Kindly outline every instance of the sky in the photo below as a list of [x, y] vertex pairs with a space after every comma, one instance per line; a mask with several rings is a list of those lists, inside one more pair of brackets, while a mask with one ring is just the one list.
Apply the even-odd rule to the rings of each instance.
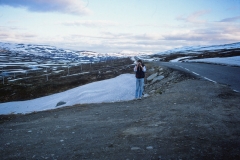
[[149, 52], [156, 53], [176, 48], [187, 46], [210, 45], [216, 45], [240, 42], [240, 0], [0, 0], [0, 42], [50, 45], [66, 49], [81, 50], [88, 50], [103, 53], [128, 51], [141, 52]]

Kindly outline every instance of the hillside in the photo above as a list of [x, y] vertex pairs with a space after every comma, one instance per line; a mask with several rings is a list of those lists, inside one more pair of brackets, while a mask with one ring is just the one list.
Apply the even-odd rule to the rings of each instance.
[[[108, 54], [102, 55], [95, 52], [87, 51], [75, 51], [60, 49], [55, 47], [44, 45], [35, 45], [0, 43], [0, 58], [1, 77], [0, 92], [0, 102], [5, 102], [25, 100], [37, 98], [57, 93], [79, 86], [92, 82], [112, 78], [124, 73], [133, 73], [132, 68], [133, 61], [129, 58], [127, 58], [132, 51], [123, 51], [121, 54], [122, 57], [114, 57], [113, 54]], [[141, 58], [146, 62], [154, 60], [167, 61], [196, 62], [219, 63], [223, 62], [218, 59], [206, 59], [209, 58], [223, 57], [235, 60], [235, 65], [239, 64], [240, 47], [240, 43], [236, 43], [232, 44], [228, 44], [215, 46], [209, 46], [185, 47], [158, 53], [159, 54], [139, 55], [144, 53], [136, 53], [135, 59]]]
[[[170, 60], [175, 59], [187, 55], [171, 54], [168, 55], [156, 55], [139, 57], [145, 60], [148, 71], [145, 76], [147, 77], [155, 73], [164, 76], [164, 79], [153, 83], [153, 81], [146, 81], [145, 90], [149, 95], [141, 100], [134, 100], [111, 103], [83, 104], [78, 104], [61, 108], [28, 114], [13, 114], [0, 116], [0, 127], [1, 135], [0, 148], [2, 159], [92, 159], [153, 159], [157, 160], [172, 159], [231, 159], [236, 160], [240, 158], [239, 123], [240, 111], [239, 113], [240, 94], [231, 90], [228, 86], [210, 82], [179, 71], [163, 67], [155, 66], [155, 63], [146, 61], [151, 59]], [[121, 58], [104, 62], [83, 64], [81, 65], [58, 68], [50, 67], [41, 71], [35, 72], [29, 72], [16, 75], [10, 74], [4, 84], [1, 84], [1, 100], [5, 102], [30, 99], [61, 92], [74, 87], [93, 82], [114, 77], [124, 73], [133, 73], [132, 68], [132, 60], [128, 58]], [[235, 54], [239, 50], [237, 49], [229, 53]], [[206, 51], [201, 53], [205, 55]]]
[[190, 60], [201, 59], [219, 57], [230, 57], [239, 56], [240, 54], [240, 42], [237, 43], [220, 45], [208, 46], [195, 46], [178, 48], [162, 52], [160, 52], [151, 56], [153, 58], [160, 58], [161, 61], [165, 61], [167, 62], [178, 58], [182, 60]]
[[152, 159], [156, 160], [175, 159], [231, 159], [236, 160], [240, 158], [239, 116], [239, 112], [240, 94], [232, 91], [229, 87], [203, 80], [181, 72], [162, 67], [154, 66], [153, 63], [148, 63], [149, 73], [161, 72], [165, 76], [164, 80], [155, 83], [147, 82], [146, 89], [151, 95], [141, 100], [136, 100], [112, 103], [86, 104], [81, 104], [48, 111], [41, 112], [24, 115], [14, 115], [0, 116], [0, 137], [1, 155], [2, 159], [89, 159], [93, 160], [102, 159]]
[[[115, 77], [121, 74], [128, 73], [133, 73], [132, 66], [132, 61], [128, 58], [124, 58], [120, 59], [114, 60], [109, 61], [90, 64], [83, 64], [75, 66], [64, 67], [64, 66], [54, 66], [47, 68], [43, 70], [32, 71], [21, 73], [17, 72], [14, 74], [9, 73], [8, 77], [4, 79], [4, 85], [2, 82], [0, 85], [0, 102], [19, 101], [32, 99], [41, 97], [60, 92], [79, 86], [93, 82], [111, 78]], [[11, 69], [10, 67], [7, 69]]]

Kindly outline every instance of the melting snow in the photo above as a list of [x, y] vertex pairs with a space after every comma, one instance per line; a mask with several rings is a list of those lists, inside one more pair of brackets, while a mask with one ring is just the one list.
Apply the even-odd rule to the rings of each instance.
[[[123, 74], [119, 76], [111, 79], [95, 82], [75, 88], [59, 93], [39, 98], [25, 101], [18, 101], [14, 102], [0, 103], [0, 114], [8, 114], [15, 113], [13, 114], [21, 113], [25, 114], [26, 113], [30, 113], [36, 111], [55, 109], [57, 107], [71, 106], [76, 104], [93, 103], [112, 102], [121, 101], [125, 101], [134, 99], [135, 87], [135, 78], [134, 74]], [[65, 104], [58, 106], [56, 105], [60, 102], [65, 102]]]
[[209, 58], [201, 59], [191, 60], [187, 60], [187, 62], [202, 62], [209, 63], [220, 64], [227, 65], [236, 66], [240, 66], [240, 56], [233, 56], [235, 57], [231, 57], [217, 58]]

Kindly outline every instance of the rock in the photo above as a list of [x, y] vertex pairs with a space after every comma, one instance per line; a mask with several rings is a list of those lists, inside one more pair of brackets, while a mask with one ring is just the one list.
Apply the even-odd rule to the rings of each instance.
[[155, 72], [153, 71], [156, 69], [152, 68], [147, 71], [151, 72]]
[[146, 147], [147, 150], [152, 150], [154, 148], [151, 146]]
[[131, 150], [140, 150], [142, 148], [138, 147], [132, 147]]
[[57, 103], [56, 107], [62, 105], [66, 104], [66, 102], [62, 101], [61, 101]]
[[152, 90], [148, 93], [152, 94], [156, 92], [156, 90]]
[[154, 79], [158, 74], [159, 73], [155, 73], [151, 75], [147, 78], [147, 81], [150, 81]]
[[153, 90], [149, 92], [150, 94], [155, 93], [156, 90]]
[[107, 146], [109, 147], [114, 147], [112, 143]]
[[147, 97], [151, 95], [147, 94], [144, 94], [143, 98], [144, 97]]
[[159, 89], [155, 91], [155, 93], [162, 94], [162, 93], [161, 89]]
[[154, 82], [162, 80], [162, 79], [165, 77], [161, 75], [156, 77], [152, 80], [152, 83], [154, 83]]

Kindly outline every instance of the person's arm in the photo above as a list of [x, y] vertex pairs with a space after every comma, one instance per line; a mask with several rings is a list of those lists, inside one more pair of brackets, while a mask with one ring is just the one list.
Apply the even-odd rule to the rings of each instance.
[[144, 72], [146, 72], [146, 67], [144, 65], [142, 68], [143, 73]]
[[135, 65], [134, 70], [136, 73], [137, 69], [137, 66]]

